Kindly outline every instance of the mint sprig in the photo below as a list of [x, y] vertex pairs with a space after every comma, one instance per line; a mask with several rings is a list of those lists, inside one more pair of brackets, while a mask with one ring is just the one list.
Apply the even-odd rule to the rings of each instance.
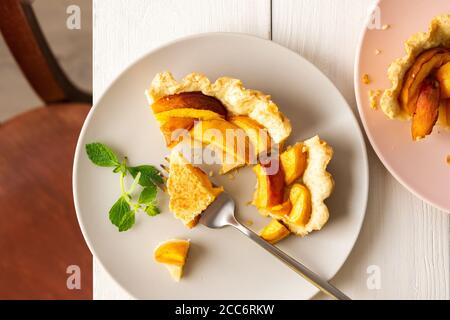
[[[137, 212], [142, 211], [146, 213], [150, 216], [157, 216], [160, 212], [156, 202], [157, 190], [157, 186], [161, 187], [165, 183], [158, 169], [150, 165], [144, 165], [132, 167], [128, 166], [126, 157], [121, 161], [111, 148], [101, 143], [95, 142], [86, 145], [86, 151], [89, 159], [97, 166], [114, 168], [112, 172], [120, 174], [120, 183], [121, 195], [109, 211], [109, 218], [112, 224], [116, 226], [120, 232], [129, 230], [135, 223], [135, 217]], [[133, 182], [128, 190], [125, 186], [125, 179], [128, 173], [134, 178]], [[133, 201], [133, 194], [138, 185], [141, 190], [138, 194], [137, 201]]]

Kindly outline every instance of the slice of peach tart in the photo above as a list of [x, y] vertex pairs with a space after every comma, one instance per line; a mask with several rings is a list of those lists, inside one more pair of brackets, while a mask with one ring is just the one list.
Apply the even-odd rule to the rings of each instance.
[[[195, 140], [221, 151], [228, 161], [223, 161], [222, 173], [226, 173], [238, 167], [248, 164], [250, 156], [255, 157], [270, 148], [272, 143], [282, 143], [290, 134], [292, 129], [289, 121], [278, 109], [277, 105], [272, 101], [270, 96], [255, 90], [245, 88], [240, 80], [223, 76], [213, 83], [205, 76], [199, 73], [191, 73], [178, 82], [170, 72], [163, 72], [156, 75], [146, 93], [147, 98], [168, 147], [173, 148], [188, 135], [189, 141]], [[244, 139], [244, 147], [238, 150], [239, 143], [237, 142], [240, 138]], [[227, 137], [227, 139], [220, 139], [210, 132], [215, 132], [222, 137]], [[231, 138], [227, 136], [230, 132], [235, 134]], [[244, 137], [239, 134], [244, 131]]]
[[420, 32], [410, 37], [405, 44], [406, 55], [394, 61], [388, 69], [388, 77], [392, 84], [391, 89], [385, 90], [380, 100], [381, 109], [391, 119], [407, 120], [411, 119], [411, 132], [413, 141], [422, 139], [431, 133], [436, 123], [444, 128], [450, 129], [450, 14], [434, 17], [428, 32]]
[[[146, 93], [149, 103], [166, 141], [167, 146], [171, 149], [169, 176], [167, 183], [170, 210], [189, 228], [195, 226], [201, 214], [215, 199], [223, 189], [214, 187], [205, 173], [188, 162], [175, 147], [185, 138], [184, 134], [188, 133], [188, 142], [201, 141], [200, 145], [215, 148], [233, 161], [222, 161], [222, 173], [226, 173], [238, 167], [257, 163], [253, 168], [257, 178], [257, 185], [252, 204], [264, 215], [273, 219], [259, 235], [268, 241], [274, 243], [293, 233], [302, 237], [315, 230], [320, 230], [328, 220], [329, 213], [324, 201], [331, 194], [334, 184], [332, 176], [325, 170], [333, 154], [332, 148], [317, 136], [289, 147], [283, 151], [284, 142], [292, 131], [289, 120], [279, 111], [277, 106], [270, 97], [258, 91], [244, 88], [241, 80], [225, 77], [219, 78], [213, 84], [203, 74], [191, 73], [179, 82], [168, 71], [156, 75]], [[238, 149], [242, 140], [244, 144], [243, 150]], [[261, 157], [264, 152], [268, 158]]]
[[190, 241], [181, 239], [171, 239], [161, 243], [155, 248], [154, 253], [154, 260], [159, 263], [165, 265], [171, 276], [174, 280], [178, 282], [181, 278], [183, 274], [184, 265], [185, 265], [190, 246]]
[[201, 214], [215, 199], [224, 189], [220, 187], [214, 187], [208, 178], [207, 174], [187, 161], [187, 160], [178, 150], [172, 150], [170, 157], [169, 176], [167, 182], [167, 190], [169, 197], [169, 208], [176, 218], [181, 220], [189, 229], [196, 225]]
[[[257, 164], [253, 169], [257, 177], [257, 183], [252, 204], [258, 208], [260, 213], [273, 219], [260, 233], [262, 237], [273, 244], [288, 236], [291, 232], [300, 236], [304, 236], [315, 230], [319, 230], [327, 223], [329, 216], [329, 212], [324, 200], [328, 198], [334, 189], [334, 181], [331, 175], [327, 170], [327, 166], [333, 155], [333, 150], [326, 142], [316, 136], [312, 138], [289, 147], [276, 159], [272, 159], [268, 165]], [[274, 166], [273, 161], [279, 161], [278, 165]], [[278, 170], [270, 172], [276, 166]]]

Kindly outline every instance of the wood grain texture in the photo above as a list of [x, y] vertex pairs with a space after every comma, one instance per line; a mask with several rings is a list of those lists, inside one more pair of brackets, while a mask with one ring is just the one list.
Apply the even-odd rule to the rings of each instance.
[[[49, 107], [41, 107], [20, 115], [0, 126], [0, 199], [1, 215], [5, 222], [0, 224], [0, 250], [2, 257], [0, 264], [0, 299], [92, 299], [92, 256], [84, 240], [77, 221], [73, 200], [71, 184], [71, 175], [76, 142], [83, 123], [90, 106], [78, 104], [62, 104]], [[79, 266], [81, 274], [81, 290], [68, 290], [66, 283], [69, 276], [66, 271], [70, 265]]]
[[[415, 197], [396, 181], [386, 170], [366, 139], [369, 157], [370, 177], [369, 201], [365, 221], [359, 239], [349, 258], [333, 282], [352, 297], [360, 299], [449, 299], [449, 215], [434, 208]], [[342, 93], [358, 117], [354, 93], [353, 78], [354, 62], [359, 35], [370, 8], [377, 2], [373, 0], [300, 0], [273, 0], [272, 9], [273, 40], [301, 54], [313, 63], [331, 79]], [[381, 290], [369, 290], [366, 283], [368, 277], [367, 268], [372, 265], [378, 266], [381, 274]]]
[[231, 0], [227, 1], [219, 0], [191, 0], [187, 1], [173, 0], [136, 0], [130, 1], [120, 0], [112, 2], [105, 0], [93, 0], [94, 40], [94, 85], [95, 97], [98, 98], [108, 84], [125, 68], [139, 57], [162, 44], [181, 37], [194, 34], [208, 32], [239, 32], [256, 35], [268, 39], [270, 35], [270, 0]]
[[[219, 0], [190, 0], [118, 1], [94, 0], [94, 101], [98, 98], [112, 80], [129, 64], [152, 48], [176, 38], [190, 34], [212, 31], [230, 31], [254, 34], [268, 39], [272, 32], [273, 40], [300, 53], [317, 66], [336, 84], [356, 113], [356, 105], [353, 88], [353, 67], [355, 51], [360, 31], [369, 7], [375, 0], [271, 0]], [[449, 299], [449, 216], [424, 203], [405, 190], [385, 169], [367, 142], [370, 162], [370, 193], [366, 219], [358, 241], [348, 260], [333, 281], [337, 285], [352, 297], [357, 299], [424, 298]], [[98, 263], [94, 263], [94, 299], [130, 298], [127, 294], [114, 282]], [[368, 277], [367, 268], [372, 265], [379, 266], [381, 274], [381, 290], [368, 290], [366, 283]], [[324, 298], [320, 294], [315, 298]]]

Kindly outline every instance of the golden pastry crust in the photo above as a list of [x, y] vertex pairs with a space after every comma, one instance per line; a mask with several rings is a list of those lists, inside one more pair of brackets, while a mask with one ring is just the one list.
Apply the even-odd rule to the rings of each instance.
[[169, 203], [169, 209], [174, 213], [175, 217], [183, 221], [184, 224], [188, 226], [214, 201], [218, 194], [222, 192], [224, 188], [217, 188], [213, 187], [205, 173], [191, 164], [184, 158], [180, 152], [174, 150], [171, 154], [170, 161], [169, 178], [167, 182], [167, 190], [170, 198]]
[[206, 95], [214, 97], [221, 101], [230, 113], [234, 115], [246, 115], [256, 121], [267, 129], [272, 139], [277, 143], [284, 141], [290, 134], [292, 129], [289, 121], [278, 109], [277, 105], [272, 101], [270, 96], [258, 91], [245, 88], [240, 80], [227, 77], [222, 77], [218, 79], [213, 83], [205, 76], [199, 73], [191, 73], [179, 82], [174, 79], [173, 75], [169, 72], [162, 72], [155, 76], [150, 87], [146, 92], [147, 99], [150, 104], [165, 96], [186, 92], [201, 92]]
[[311, 218], [305, 228], [307, 233], [315, 230], [319, 230], [327, 223], [329, 216], [329, 212], [328, 208], [324, 202], [331, 194], [334, 188], [334, 181], [332, 175], [327, 171], [327, 167], [333, 156], [333, 149], [324, 141], [320, 140], [319, 135], [305, 141], [304, 144], [308, 149], [308, 156], [307, 165], [303, 177], [303, 182], [311, 192], [312, 207]]
[[382, 93], [382, 90], [369, 90], [369, 97], [370, 107], [375, 110], [378, 109], [379, 99]]
[[[415, 34], [408, 39], [405, 44], [405, 50], [406, 54], [404, 57], [396, 59], [390, 66], [388, 70], [388, 77], [393, 86], [389, 89], [385, 90], [380, 100], [380, 105], [382, 110], [390, 119], [409, 120], [410, 116], [401, 106], [398, 99], [403, 86], [403, 82], [405, 75], [414, 63], [417, 57], [423, 52], [429, 49], [435, 48], [440, 46], [450, 48], [450, 15], [447, 14], [435, 17], [432, 21], [428, 32], [420, 32]], [[446, 126], [446, 122], [438, 121], [438, 124]]]

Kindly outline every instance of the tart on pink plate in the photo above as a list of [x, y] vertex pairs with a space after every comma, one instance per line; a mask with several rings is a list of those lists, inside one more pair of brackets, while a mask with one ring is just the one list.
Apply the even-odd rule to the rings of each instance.
[[[396, 179], [415, 195], [442, 210], [450, 212], [450, 198], [448, 194], [450, 187], [450, 166], [447, 160], [450, 152], [450, 2], [435, 0], [430, 1], [410, 0], [387, 1], [383, 0], [378, 2], [362, 33], [355, 68], [355, 89], [359, 112], [368, 137], [375, 151], [385, 166]], [[397, 15], [407, 7], [411, 15]]]

